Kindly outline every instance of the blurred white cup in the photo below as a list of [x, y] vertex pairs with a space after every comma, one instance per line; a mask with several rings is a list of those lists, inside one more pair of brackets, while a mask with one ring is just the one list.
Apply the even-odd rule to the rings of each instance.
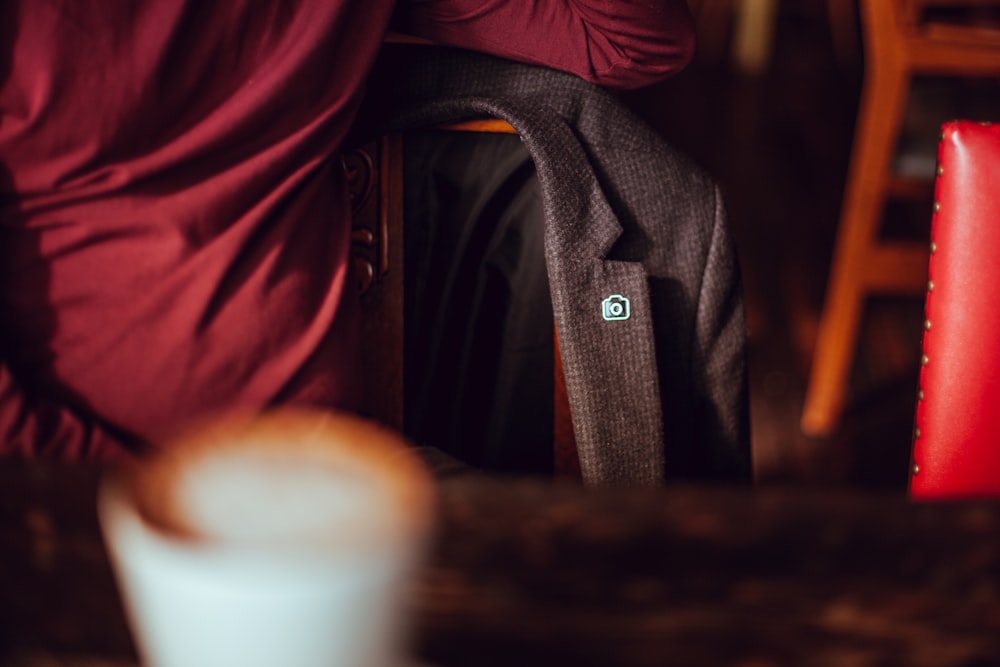
[[351, 416], [307, 411], [285, 411], [252, 417], [231, 418], [191, 430], [163, 447], [161, 453], [126, 473], [111, 476], [102, 483], [97, 510], [140, 658], [147, 667], [391, 667], [404, 661], [408, 581], [422, 555], [431, 525], [434, 492], [428, 473], [397, 434]]

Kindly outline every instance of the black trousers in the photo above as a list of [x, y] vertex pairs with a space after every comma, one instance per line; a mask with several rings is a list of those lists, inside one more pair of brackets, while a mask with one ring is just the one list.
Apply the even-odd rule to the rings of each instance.
[[495, 473], [548, 474], [552, 471], [553, 319], [543, 248], [544, 225], [540, 191], [531, 158], [515, 135], [441, 131], [409, 133], [404, 140], [405, 226], [405, 433], [419, 445], [438, 447], [471, 466]]

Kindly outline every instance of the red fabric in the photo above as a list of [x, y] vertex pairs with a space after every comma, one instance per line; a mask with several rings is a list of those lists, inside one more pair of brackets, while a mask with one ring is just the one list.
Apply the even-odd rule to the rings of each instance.
[[617, 2], [605, 0], [412, 0], [402, 5], [402, 14], [410, 31], [437, 42], [491, 53], [512, 59], [573, 72], [590, 81], [617, 88], [636, 88], [666, 77], [684, 66], [693, 54], [694, 30], [687, 3], [662, 0], [651, 2]]
[[934, 287], [926, 296], [926, 315], [931, 327], [925, 331], [923, 347], [926, 362], [921, 371], [922, 400], [918, 401], [913, 456], [916, 474], [911, 477], [911, 496], [920, 499], [1000, 496], [1000, 125], [986, 126], [968, 121], [945, 124], [939, 151], [940, 174], [936, 186], [938, 209], [933, 218], [932, 240], [936, 247], [929, 260], [929, 278]]
[[[349, 208], [335, 154], [350, 124], [394, 6], [389, 0], [200, 1], [8, 0], [0, 4], [0, 330], [0, 453], [110, 459], [122, 452], [120, 432], [151, 442], [190, 419], [221, 410], [289, 402], [349, 407], [356, 401], [356, 299], [347, 268]], [[434, 0], [404, 8], [404, 27], [438, 42], [480, 49], [564, 69], [598, 82], [627, 87], [650, 83], [684, 66], [691, 54], [691, 23], [683, 0], [609, 5], [604, 0], [483, 2], [479, 0]]]

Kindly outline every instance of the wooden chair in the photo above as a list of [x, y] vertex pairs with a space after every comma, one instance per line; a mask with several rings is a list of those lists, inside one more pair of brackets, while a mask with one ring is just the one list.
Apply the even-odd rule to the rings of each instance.
[[[368, 375], [364, 380], [365, 391], [364, 410], [378, 420], [398, 430], [403, 430], [404, 358], [403, 209], [403, 137], [389, 134], [344, 155], [342, 161], [349, 183], [353, 209], [352, 254], [361, 297], [362, 315], [362, 361]], [[564, 377], [556, 338], [554, 359], [553, 432], [553, 450], [554, 470], [558, 476], [579, 477], [579, 463], [575, 445]], [[479, 120], [450, 125], [442, 129], [453, 131], [499, 133], [515, 133], [514, 129], [502, 120]]]
[[924, 243], [880, 241], [878, 234], [886, 199], [929, 196], [930, 184], [896, 176], [890, 171], [912, 81], [916, 74], [961, 77], [1000, 75], [1000, 30], [973, 24], [959, 24], [927, 19], [927, 9], [997, 6], [999, 0], [861, 0], [862, 23], [866, 54], [865, 77], [839, 226], [801, 421], [802, 430], [809, 435], [827, 435], [836, 427], [844, 406], [866, 296], [870, 294], [919, 294], [926, 279], [927, 249]]
[[921, 499], [1000, 495], [1000, 290], [1000, 126], [958, 121], [945, 124], [939, 149], [939, 164], [932, 229], [922, 366], [914, 432], [910, 489], [911, 497]]

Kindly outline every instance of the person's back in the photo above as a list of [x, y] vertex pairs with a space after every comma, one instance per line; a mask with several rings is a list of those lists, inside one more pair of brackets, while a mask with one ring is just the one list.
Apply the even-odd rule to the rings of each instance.
[[[0, 21], [0, 218], [0, 311], [3, 323], [0, 375], [0, 452], [113, 458], [121, 441], [152, 442], [194, 417], [223, 410], [291, 402], [350, 408], [356, 402], [356, 297], [347, 262], [350, 209], [336, 153], [353, 120], [364, 83], [394, 9], [391, 2], [310, 1], [208, 3], [180, 0], [64, 3], [26, 0], [5, 2]], [[692, 29], [683, 1], [638, 10], [627, 2], [614, 17], [601, 13], [604, 2], [489, 3], [445, 0], [404, 6], [403, 23], [430, 39], [566, 69], [598, 82], [627, 87], [661, 78], [687, 63]]]

